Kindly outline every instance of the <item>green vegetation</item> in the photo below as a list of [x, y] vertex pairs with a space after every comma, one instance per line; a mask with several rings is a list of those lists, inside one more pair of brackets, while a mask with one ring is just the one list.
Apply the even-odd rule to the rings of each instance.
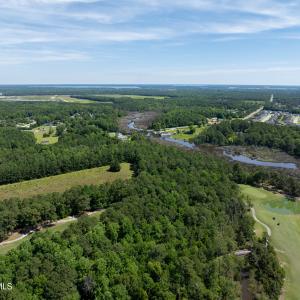
[[[39, 226], [43, 226], [64, 218], [68, 216], [72, 216], [79, 215], [87, 211], [95, 211], [101, 209], [106, 208], [113, 203], [119, 201], [118, 194], [114, 196], [108, 197], [107, 196], [111, 189], [123, 188], [126, 181], [120, 179], [112, 182], [104, 181], [106, 185], [83, 185], [79, 184], [61, 193], [46, 193], [22, 199], [17, 197], [10, 199], [5, 199], [0, 202], [0, 242], [10, 237], [10, 233], [18, 231], [23, 232], [28, 232], [31, 230], [36, 230]], [[114, 179], [117, 179], [117, 173], [114, 173]]]
[[280, 149], [292, 155], [300, 157], [300, 129], [292, 126], [279, 126], [262, 123], [239, 120], [234, 120], [232, 121], [226, 121], [208, 128], [195, 139], [195, 143], [198, 144], [209, 143], [219, 145], [243, 145], [266, 146], [270, 148]]
[[[6, 126], [0, 127], [0, 159], [1, 163], [0, 174], [0, 184], [13, 183], [20, 181], [39, 178], [110, 164], [112, 158], [111, 153], [116, 152], [116, 156], [118, 156], [118, 149], [122, 149], [121, 142], [108, 136], [108, 131], [117, 131], [117, 120], [118, 112], [106, 106], [81, 106], [70, 104], [66, 107], [64, 103], [53, 107], [49, 104], [43, 105], [36, 104], [33, 110], [28, 109], [28, 113], [32, 119], [37, 120], [38, 125], [40, 122], [56, 124], [56, 131], [59, 138], [58, 143], [47, 145], [36, 144], [33, 134], [27, 131], [22, 131]], [[23, 110], [25, 106], [16, 104], [12, 112], [10, 106], [4, 105], [3, 109], [0, 113], [8, 122], [14, 115], [26, 116]], [[119, 162], [125, 160], [121, 157], [118, 157]]]
[[33, 129], [32, 130], [36, 139], [36, 142], [39, 144], [45, 144], [43, 145], [50, 144], [54, 144], [58, 142], [58, 136], [56, 136], [56, 126], [41, 126]]
[[243, 193], [252, 203], [256, 211], [257, 218], [271, 228], [272, 233], [270, 241], [277, 251], [277, 254], [286, 272], [286, 276], [287, 276], [284, 287], [284, 294], [286, 299], [293, 300], [299, 299], [300, 289], [299, 283], [300, 273], [300, 202], [294, 202], [281, 195], [272, 193], [260, 188], [256, 188], [248, 186], [241, 185], [241, 189]]
[[[10, 102], [0, 101], [0, 127], [14, 127], [20, 123], [30, 123], [35, 120], [37, 124], [33, 126], [40, 126], [51, 122], [54, 126], [58, 123], [65, 123], [67, 124], [76, 119], [76, 121], [81, 118], [85, 122], [92, 118], [99, 122], [102, 118], [103, 126], [105, 122], [108, 126], [107, 120], [111, 120], [109, 126], [111, 127], [112, 131], [117, 129], [117, 127], [112, 125], [112, 118], [119, 116], [120, 112], [116, 111], [109, 105], [100, 105], [97, 103], [91, 103], [87, 105], [83, 105], [78, 103], [54, 102]], [[102, 128], [107, 128], [102, 126]]]
[[185, 140], [189, 140], [194, 138], [200, 134], [205, 128], [205, 126], [200, 127], [196, 126], [192, 126], [193, 130], [190, 129], [192, 128], [187, 127], [184, 129], [179, 128], [177, 132], [176, 130], [176, 135], [175, 133], [172, 137], [176, 139]]
[[[256, 249], [261, 249], [255, 240], [251, 218], [247, 214], [245, 206], [238, 196], [238, 187], [229, 179], [227, 164], [212, 157], [203, 157], [195, 153], [189, 153], [144, 141], [142, 136], [136, 136], [125, 151], [130, 153], [130, 159], [136, 175], [131, 181], [123, 181], [92, 187], [74, 188], [60, 195], [44, 196], [21, 201], [6, 201], [0, 209], [2, 215], [0, 219], [10, 226], [15, 223], [17, 228], [33, 228], [42, 220], [55, 220], [84, 211], [110, 207], [100, 218], [100, 222], [95, 219], [84, 218], [73, 224], [62, 233], [47, 232], [33, 235], [18, 248], [1, 258], [0, 278], [5, 278], [15, 283], [11, 296], [39, 297], [46, 299], [61, 299], [67, 296], [93, 299], [110, 295], [112, 299], [127, 298], [141, 299], [148, 297], [161, 299], [181, 297], [189, 299], [202, 298], [221, 298], [234, 299], [240, 296], [240, 270], [245, 262], [231, 255], [236, 249], [243, 249], [252, 245]], [[263, 268], [257, 280], [263, 294], [271, 299], [277, 292], [277, 288], [270, 291], [269, 287], [276, 283], [280, 288], [280, 280], [271, 278]], [[268, 260], [269, 271], [275, 273], [278, 266], [272, 255], [271, 249], [255, 250], [253, 256], [258, 261], [263, 258]], [[257, 266], [249, 261], [246, 266], [255, 272]], [[20, 279], [21, 270], [25, 271]], [[4, 228], [3, 222], [0, 227]]]
[[109, 169], [110, 172], [119, 172], [121, 168], [120, 162], [116, 159], [113, 159]]
[[[104, 213], [94, 219], [83, 215], [77, 222], [63, 223], [44, 229], [10, 245], [12, 251], [0, 256], [0, 282], [13, 282], [13, 291], [1, 291], [0, 299], [45, 299], [50, 300], [79, 299], [238, 299], [241, 295], [241, 278], [243, 273], [249, 274], [250, 293], [258, 299], [278, 299], [283, 281], [283, 274], [271, 244], [266, 248], [264, 238], [258, 239], [254, 233], [254, 223], [241, 196], [236, 182], [258, 184], [270, 175], [261, 174], [257, 169], [253, 175], [248, 169], [240, 168], [212, 155], [165, 146], [145, 137], [143, 132], [134, 132], [128, 141], [123, 142], [109, 135], [110, 132], [119, 132], [118, 124], [119, 118], [131, 112], [146, 112], [157, 117], [151, 126], [157, 128], [188, 126], [189, 135], [195, 134], [197, 130], [194, 125], [205, 126], [207, 118], [216, 117], [222, 119], [242, 117], [257, 109], [261, 101], [269, 98], [269, 92], [254, 92], [230, 91], [220, 88], [160, 88], [121, 89], [89, 87], [85, 88], [61, 87], [10, 87], [1, 87], [1, 93], [14, 96], [59, 95], [72, 95], [81, 100], [86, 98], [98, 102], [82, 104], [53, 101], [0, 102], [0, 184], [21, 184], [18, 188], [23, 194], [16, 198], [0, 200], [0, 242], [11, 237], [11, 233], [20, 234], [44, 228], [69, 216], [80, 216], [85, 213], [105, 209]], [[52, 125], [56, 127], [57, 143], [45, 146], [36, 142], [33, 132], [20, 131], [18, 124], [24, 124], [29, 128]], [[119, 173], [103, 171], [102, 181], [86, 172], [99, 172], [94, 168], [106, 165], [113, 171], [124, 165]], [[30, 180], [29, 190], [38, 183], [39, 195], [24, 194], [23, 180]], [[242, 257], [236, 257], [235, 252], [242, 249], [250, 249], [252, 254]], [[108, 175], [118, 179], [123, 170], [128, 180], [116, 180], [108, 183]], [[49, 190], [56, 179], [59, 190]], [[116, 92], [123, 96], [111, 98]], [[297, 192], [296, 184], [292, 192]], [[159, 101], [152, 99], [159, 96]]]
[[26, 198], [42, 194], [57, 192], [63, 192], [75, 186], [82, 185], [101, 184], [107, 182], [111, 182], [118, 179], [128, 179], [132, 176], [132, 172], [128, 163], [122, 163], [118, 172], [110, 172], [108, 166], [83, 170], [64, 174], [26, 181], [18, 183], [3, 185], [0, 186], [0, 200], [18, 197], [19, 198]]
[[200, 134], [204, 130], [206, 126], [192, 125], [188, 126], [184, 126], [171, 128], [166, 128], [163, 130], [159, 130], [164, 133], [168, 133], [172, 134], [172, 138], [178, 139], [181, 140], [189, 140], [194, 138]]
[[22, 239], [9, 244], [1, 245], [0, 246], [0, 255], [4, 255], [8, 253], [11, 250], [15, 249], [19, 246], [24, 242], [30, 239], [30, 236], [26, 236], [26, 237]]
[[99, 95], [94, 95], [96, 96], [100, 98], [100, 97], [111, 98], [130, 98], [138, 100], [148, 99], [157, 100], [161, 100], [167, 98], [164, 96], [155, 96], [139, 95], [115, 94], [97, 94]]
[[[116, 92], [107, 93], [100, 95], [95, 93], [88, 94], [88, 91], [75, 97], [96, 101], [102, 103], [111, 102], [115, 108], [127, 111], [151, 111], [160, 112], [158, 118], [154, 120], [151, 126], [152, 129], [158, 130], [170, 127], [187, 126], [193, 124], [201, 125], [206, 123], [206, 118], [216, 117], [220, 119], [244, 117], [261, 106], [261, 99], [256, 94], [252, 99], [246, 98], [244, 93], [229, 92], [224, 90], [220, 91], [205, 89], [198, 90], [196, 89], [181, 90], [147, 89], [138, 89], [136, 96], [144, 98], [131, 98], [134, 94], [131, 89], [130, 93], [120, 90], [117, 98], [112, 97]], [[155, 97], [159, 97], [160, 101], [153, 101]], [[127, 95], [131, 95], [130, 99]]]
[[242, 184], [246, 184], [257, 187], [266, 186], [264, 187], [275, 189], [273, 190], [279, 191], [288, 195], [294, 199], [300, 196], [300, 182], [298, 176], [291, 176], [284, 171], [277, 170], [273, 170], [268, 168], [255, 167], [244, 165], [235, 162], [232, 166], [232, 172], [233, 180], [238, 183]]
[[[78, 220], [78, 219], [68, 219], [64, 220], [60, 220], [62, 221], [50, 227], [45, 227], [38, 231], [42, 233], [45, 232], [51, 232], [53, 233], [58, 232], [62, 232], [67, 229], [70, 225]], [[27, 236], [20, 240], [16, 240], [15, 242], [8, 244], [0, 245], [0, 255], [4, 255], [8, 253], [10, 250], [15, 249], [24, 242], [30, 240], [30, 238], [36, 233], [34, 233]], [[91, 217], [96, 217], [101, 216], [99, 215], [103, 213], [103, 211], [97, 211], [92, 214], [88, 216]]]
[[262, 238], [264, 237], [265, 229], [261, 224], [256, 222], [254, 226], [254, 230], [256, 235], [258, 238]]

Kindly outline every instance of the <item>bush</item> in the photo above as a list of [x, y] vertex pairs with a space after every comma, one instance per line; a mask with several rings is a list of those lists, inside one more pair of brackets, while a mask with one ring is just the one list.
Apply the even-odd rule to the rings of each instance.
[[110, 166], [109, 171], [112, 172], [119, 172], [121, 168], [119, 161], [115, 160], [113, 160]]

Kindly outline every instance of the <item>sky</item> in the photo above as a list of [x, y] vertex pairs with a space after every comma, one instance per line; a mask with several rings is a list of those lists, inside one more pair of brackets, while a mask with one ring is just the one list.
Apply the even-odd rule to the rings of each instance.
[[0, 0], [0, 84], [62, 84], [66, 83], [81, 84], [228, 84], [300, 85], [300, 0]]

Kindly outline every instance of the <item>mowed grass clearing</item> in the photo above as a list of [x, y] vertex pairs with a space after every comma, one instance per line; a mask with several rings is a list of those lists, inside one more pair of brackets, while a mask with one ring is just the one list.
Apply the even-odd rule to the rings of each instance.
[[96, 185], [114, 181], [118, 179], [127, 179], [131, 178], [133, 173], [130, 169], [130, 164], [126, 163], [122, 163], [120, 172], [109, 172], [109, 166], [105, 166], [97, 168], [87, 169], [79, 171], [53, 176], [10, 184], [0, 186], [0, 200], [16, 197], [25, 198], [47, 193], [58, 192], [63, 192], [75, 186], [82, 185]]
[[[256, 188], [244, 185], [240, 185], [243, 194], [250, 199], [254, 207], [258, 219], [270, 227], [272, 231], [272, 234], [270, 239], [272, 244], [276, 250], [281, 263], [286, 272], [286, 278], [284, 288], [284, 295], [286, 300], [298, 300], [300, 293], [300, 227], [300, 202], [298, 201], [294, 202], [286, 198], [285, 196], [267, 191], [261, 188]], [[263, 229], [257, 225], [256, 229], [259, 229], [259, 235]]]
[[188, 141], [194, 138], [202, 132], [207, 127], [205, 126], [198, 127], [198, 125], [192, 125], [195, 130], [195, 132], [194, 133], [190, 133], [190, 128], [189, 126], [185, 126], [170, 128], [166, 128], [165, 130], [161, 130], [161, 132], [169, 133], [172, 134], [172, 138], [180, 140], [183, 140]]
[[[44, 145], [50, 144], [54, 144], [58, 142], [58, 138], [56, 135], [56, 126], [42, 126], [32, 129], [32, 131], [35, 137], [37, 145], [38, 144], [46, 144]], [[45, 134], [50, 136], [44, 136]]]
[[187, 127], [184, 129], [179, 129], [179, 133], [175, 132], [177, 133], [173, 136], [173, 138], [183, 140], [188, 141], [194, 138], [202, 132], [205, 128], [204, 126], [200, 127], [199, 127], [195, 125], [195, 126], [192, 127], [196, 130], [195, 131], [194, 133], [189, 133], [189, 127]]

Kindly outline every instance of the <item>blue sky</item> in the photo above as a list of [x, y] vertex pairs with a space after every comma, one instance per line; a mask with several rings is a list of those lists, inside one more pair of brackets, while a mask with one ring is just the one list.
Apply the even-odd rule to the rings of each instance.
[[0, 84], [27, 83], [184, 83], [193, 84], [281, 84], [300, 85], [300, 0], [142, 0], [0, 0]]

